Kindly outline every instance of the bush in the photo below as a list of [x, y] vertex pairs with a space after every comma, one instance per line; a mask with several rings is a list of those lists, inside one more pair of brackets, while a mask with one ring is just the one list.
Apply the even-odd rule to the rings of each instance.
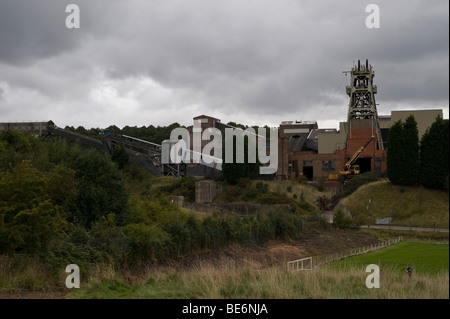
[[319, 214], [315, 213], [315, 214], [310, 215], [307, 217], [305, 221], [306, 225], [310, 227], [311, 228], [315, 228], [319, 227], [321, 228], [325, 228], [329, 227], [329, 225], [325, 219], [321, 216]]
[[325, 178], [320, 178], [318, 181], [317, 186], [316, 186], [318, 191], [323, 192], [325, 189]]
[[66, 226], [61, 207], [52, 203], [47, 193], [47, 178], [26, 161], [11, 170], [0, 176], [0, 253], [6, 252], [11, 253], [18, 251], [23, 252], [33, 252], [46, 249], [51, 240], [60, 236]]
[[299, 203], [300, 208], [301, 208], [305, 211], [310, 212], [314, 212], [316, 209], [316, 207], [312, 204], [309, 202], [305, 200], [300, 200]]
[[110, 161], [106, 154], [95, 150], [90, 150], [80, 155], [75, 162], [73, 168], [76, 172], [78, 197], [69, 206], [71, 212], [70, 221], [76, 221], [88, 227], [103, 216], [113, 213], [117, 216], [117, 221], [123, 221], [127, 212], [127, 206], [128, 196], [123, 175], [112, 161]]
[[255, 186], [257, 190], [261, 193], [267, 193], [269, 191], [268, 184], [264, 183], [260, 181], [258, 181]]
[[111, 155], [111, 160], [117, 164], [119, 169], [121, 169], [121, 170], [128, 164], [129, 160], [129, 155], [126, 149], [123, 145], [119, 146], [120, 147], [115, 146]]
[[333, 226], [338, 228], [345, 229], [355, 228], [356, 226], [352, 218], [345, 216], [345, 214], [343, 210], [342, 209], [338, 209], [338, 210], [335, 214], [333, 220]]
[[306, 176], [302, 175], [297, 178], [299, 179], [297, 179], [300, 184], [306, 184], [308, 182], [308, 178]]
[[185, 176], [185, 177], [178, 179], [172, 183], [168, 185], [161, 186], [157, 189], [156, 193], [167, 195], [180, 196], [184, 196], [184, 200], [187, 202], [195, 202], [195, 183], [199, 180], [192, 176]]
[[373, 172], [368, 172], [355, 176], [344, 184], [343, 196], [347, 196], [351, 194], [357, 190], [357, 189], [363, 185], [380, 180], [386, 178], [386, 174], [385, 172], [377, 171], [371, 171]]

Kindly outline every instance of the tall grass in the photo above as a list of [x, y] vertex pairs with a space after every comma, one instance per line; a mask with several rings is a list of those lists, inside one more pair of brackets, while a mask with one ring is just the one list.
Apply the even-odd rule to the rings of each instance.
[[[35, 255], [27, 255], [15, 254], [14, 256], [0, 255], [0, 292], [16, 291], [21, 290], [30, 291], [43, 290], [61, 290], [66, 289], [65, 283], [66, 277], [70, 274], [65, 272], [66, 266], [69, 264], [51, 265]], [[84, 272], [82, 267], [81, 269], [80, 278], [83, 284], [105, 281], [114, 278], [118, 278], [118, 274], [114, 269], [112, 264], [102, 263], [97, 263], [90, 266], [88, 272]]]
[[92, 283], [71, 294], [71, 298], [137, 298], [160, 299], [261, 299], [384, 299], [392, 299], [429, 298], [434, 299], [449, 298], [449, 275], [447, 270], [434, 275], [415, 274], [411, 279], [394, 267], [387, 267], [383, 272], [379, 289], [368, 289], [365, 283], [368, 273], [365, 273], [365, 267], [350, 265], [337, 269], [327, 265], [317, 270], [297, 272], [290, 272], [280, 267], [270, 267], [260, 270], [245, 266], [239, 266], [230, 261], [225, 260], [217, 264], [199, 264], [191, 269], [180, 271], [176, 268], [168, 267], [156, 269], [149, 269], [144, 279], [139, 283], [132, 285], [121, 279], [116, 279]]
[[449, 201], [448, 192], [436, 190], [432, 190], [421, 187], [412, 187], [392, 185], [389, 181], [378, 181], [363, 186], [347, 197], [341, 200], [341, 205], [349, 208], [356, 222], [360, 224], [375, 223], [375, 219], [381, 218], [392, 217], [392, 225], [398, 225], [424, 227], [449, 228]]
[[13, 257], [9, 257], [4, 255], [0, 255], [0, 289], [8, 291], [11, 290], [44, 288], [50, 286], [54, 286], [61, 282], [65, 282], [63, 278], [64, 268], [60, 272], [53, 269], [48, 265], [41, 262], [37, 256], [31, 256], [18, 254]]

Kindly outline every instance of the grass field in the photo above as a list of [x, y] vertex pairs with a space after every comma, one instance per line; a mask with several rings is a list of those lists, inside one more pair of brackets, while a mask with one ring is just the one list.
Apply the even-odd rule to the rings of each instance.
[[393, 271], [403, 275], [405, 273], [407, 265], [410, 264], [414, 267], [414, 273], [422, 275], [435, 275], [440, 273], [449, 271], [449, 245], [415, 243], [401, 242], [401, 243], [363, 255], [352, 257], [330, 264], [331, 268], [337, 267], [342, 269], [351, 265], [364, 267], [370, 264], [375, 264], [379, 265], [381, 269], [388, 267]]

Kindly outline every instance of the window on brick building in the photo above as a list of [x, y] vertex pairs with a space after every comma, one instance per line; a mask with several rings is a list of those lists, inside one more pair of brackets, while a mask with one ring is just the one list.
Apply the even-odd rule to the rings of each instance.
[[325, 171], [334, 171], [335, 169], [335, 165], [334, 160], [329, 160], [331, 161], [322, 161], [322, 170]]
[[304, 167], [308, 167], [313, 166], [313, 165], [312, 161], [303, 161], [303, 165]]

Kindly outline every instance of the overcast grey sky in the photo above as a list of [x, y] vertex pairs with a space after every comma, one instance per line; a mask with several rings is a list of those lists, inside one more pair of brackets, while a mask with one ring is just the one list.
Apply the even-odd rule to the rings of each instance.
[[[244, 124], [277, 126], [282, 120], [316, 120], [321, 128], [338, 127], [338, 121], [346, 121], [348, 100], [345, 90], [348, 80], [342, 72], [350, 69], [358, 59], [368, 59], [376, 73], [374, 81], [378, 88], [377, 101], [379, 114], [390, 114], [392, 109], [444, 109], [444, 117], [448, 118], [449, 100], [449, 0], [333, 0], [68, 0], [0, 0], [0, 121], [52, 120], [59, 126], [105, 127], [112, 124], [119, 126], [168, 125], [174, 122], [189, 126], [194, 116], [203, 114]], [[80, 9], [80, 29], [66, 29], [66, 5], [76, 3]], [[366, 28], [366, 6], [372, 3], [380, 7], [380, 29]]]

